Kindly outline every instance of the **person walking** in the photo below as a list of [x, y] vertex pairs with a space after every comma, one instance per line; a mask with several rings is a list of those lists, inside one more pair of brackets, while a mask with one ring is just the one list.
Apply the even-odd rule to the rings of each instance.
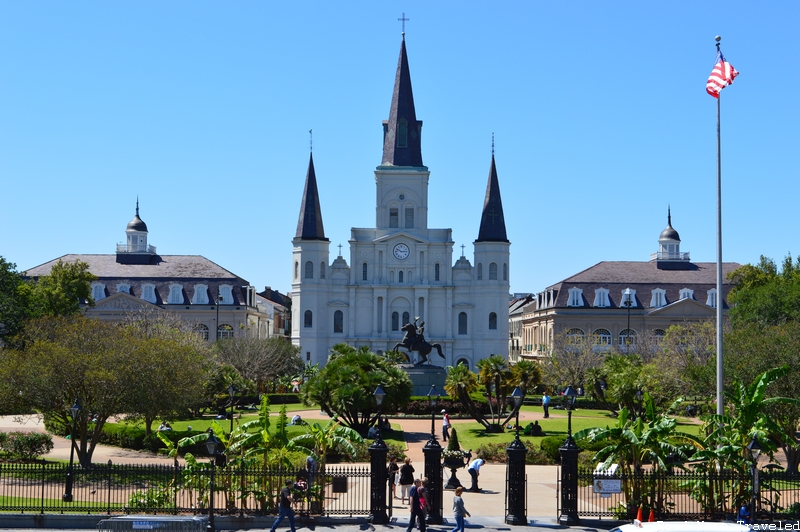
[[393, 455], [390, 459], [390, 462], [387, 469], [388, 477], [388, 481], [390, 486], [390, 490], [394, 499], [398, 498], [396, 494], [396, 488], [398, 479], [399, 471], [399, 467], [397, 463], [397, 457]]
[[451, 425], [450, 419], [448, 413], [447, 415], [446, 409], [442, 409], [441, 412], [443, 414], [442, 431], [443, 441], [447, 443], [449, 436], [449, 432]]
[[428, 481], [426, 477], [421, 479], [420, 485], [417, 489], [419, 501], [419, 507], [417, 516], [420, 532], [426, 532], [426, 523], [430, 502], [428, 490], [426, 486]]
[[470, 475], [472, 480], [472, 484], [470, 490], [472, 492], [481, 492], [481, 491], [478, 485], [478, 478], [480, 474], [480, 467], [486, 463], [482, 458], [477, 458], [471, 462], [468, 467], [468, 472]]
[[465, 524], [465, 515], [471, 517], [471, 515], [465, 508], [463, 500], [461, 496], [463, 492], [463, 487], [460, 486], [455, 489], [455, 495], [453, 498], [453, 511], [456, 525], [451, 532], [464, 532]]
[[[420, 505], [419, 492], [421, 488], [421, 479], [415, 479], [412, 486], [409, 491], [410, 511], [409, 523], [406, 532], [411, 532], [415, 525], [415, 523], [420, 511]], [[425, 532], [425, 521], [422, 519], [422, 527], [421, 532]]]
[[270, 530], [271, 532], [275, 532], [276, 528], [283, 521], [284, 517], [288, 516], [291, 532], [296, 532], [294, 520], [295, 513], [292, 508], [293, 500], [291, 490], [293, 483], [292, 479], [287, 479], [284, 487], [280, 492], [279, 513]]
[[401, 487], [401, 503], [405, 503], [407, 498], [410, 498], [410, 491], [414, 482], [414, 469], [411, 465], [411, 461], [408, 457], [404, 459], [404, 464], [399, 468], [400, 476], [399, 482]]
[[544, 392], [542, 399], [542, 403], [544, 414], [543, 418], [549, 418], [549, 411], [550, 397], [548, 393]]

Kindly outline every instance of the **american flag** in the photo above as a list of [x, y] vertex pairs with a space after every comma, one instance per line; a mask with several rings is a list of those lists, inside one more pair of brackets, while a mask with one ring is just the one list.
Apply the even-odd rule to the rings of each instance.
[[721, 52], [722, 51], [718, 51], [716, 62], [711, 74], [708, 79], [707, 84], [707, 92], [713, 97], [718, 98], [721, 90], [727, 86], [733, 83], [735, 78], [739, 73], [731, 64], [727, 62]]

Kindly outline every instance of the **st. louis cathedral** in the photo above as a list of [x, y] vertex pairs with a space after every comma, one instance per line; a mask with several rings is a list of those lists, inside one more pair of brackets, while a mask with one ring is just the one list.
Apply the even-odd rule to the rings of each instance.
[[375, 228], [351, 228], [349, 261], [340, 254], [331, 262], [329, 241], [324, 231], [321, 203], [312, 155], [309, 161], [296, 235], [293, 241], [292, 286], [292, 340], [308, 363], [325, 365], [332, 346], [339, 343], [368, 347], [378, 354], [391, 350], [404, 337], [403, 326], [412, 323], [428, 342], [441, 344], [443, 359], [435, 351], [428, 356], [431, 363], [439, 366], [465, 364], [473, 368], [478, 360], [497, 354], [508, 357], [509, 260], [510, 243], [507, 237], [498, 178], [493, 154], [472, 262], [463, 254], [454, 262], [452, 229], [428, 228], [428, 186], [430, 174], [422, 159], [421, 120], [417, 120], [405, 42], [403, 36], [388, 121], [383, 122], [384, 145], [381, 163], [374, 171], [376, 187], [376, 215]]

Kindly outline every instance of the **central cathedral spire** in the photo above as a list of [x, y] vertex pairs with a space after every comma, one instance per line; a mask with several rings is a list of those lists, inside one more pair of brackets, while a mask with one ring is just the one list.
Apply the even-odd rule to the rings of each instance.
[[421, 140], [422, 121], [416, 120], [414, 101], [404, 35], [403, 35], [392, 99], [389, 120], [383, 122], [384, 130], [384, 144], [382, 161], [381, 166], [422, 167]]

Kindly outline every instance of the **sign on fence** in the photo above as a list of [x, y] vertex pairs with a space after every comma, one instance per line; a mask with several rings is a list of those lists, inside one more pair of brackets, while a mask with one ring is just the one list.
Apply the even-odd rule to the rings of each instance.
[[604, 478], [600, 479], [595, 478], [593, 482], [593, 489], [594, 493], [607, 494], [618, 493], [622, 493], [622, 483], [621, 479], [608, 479]]

